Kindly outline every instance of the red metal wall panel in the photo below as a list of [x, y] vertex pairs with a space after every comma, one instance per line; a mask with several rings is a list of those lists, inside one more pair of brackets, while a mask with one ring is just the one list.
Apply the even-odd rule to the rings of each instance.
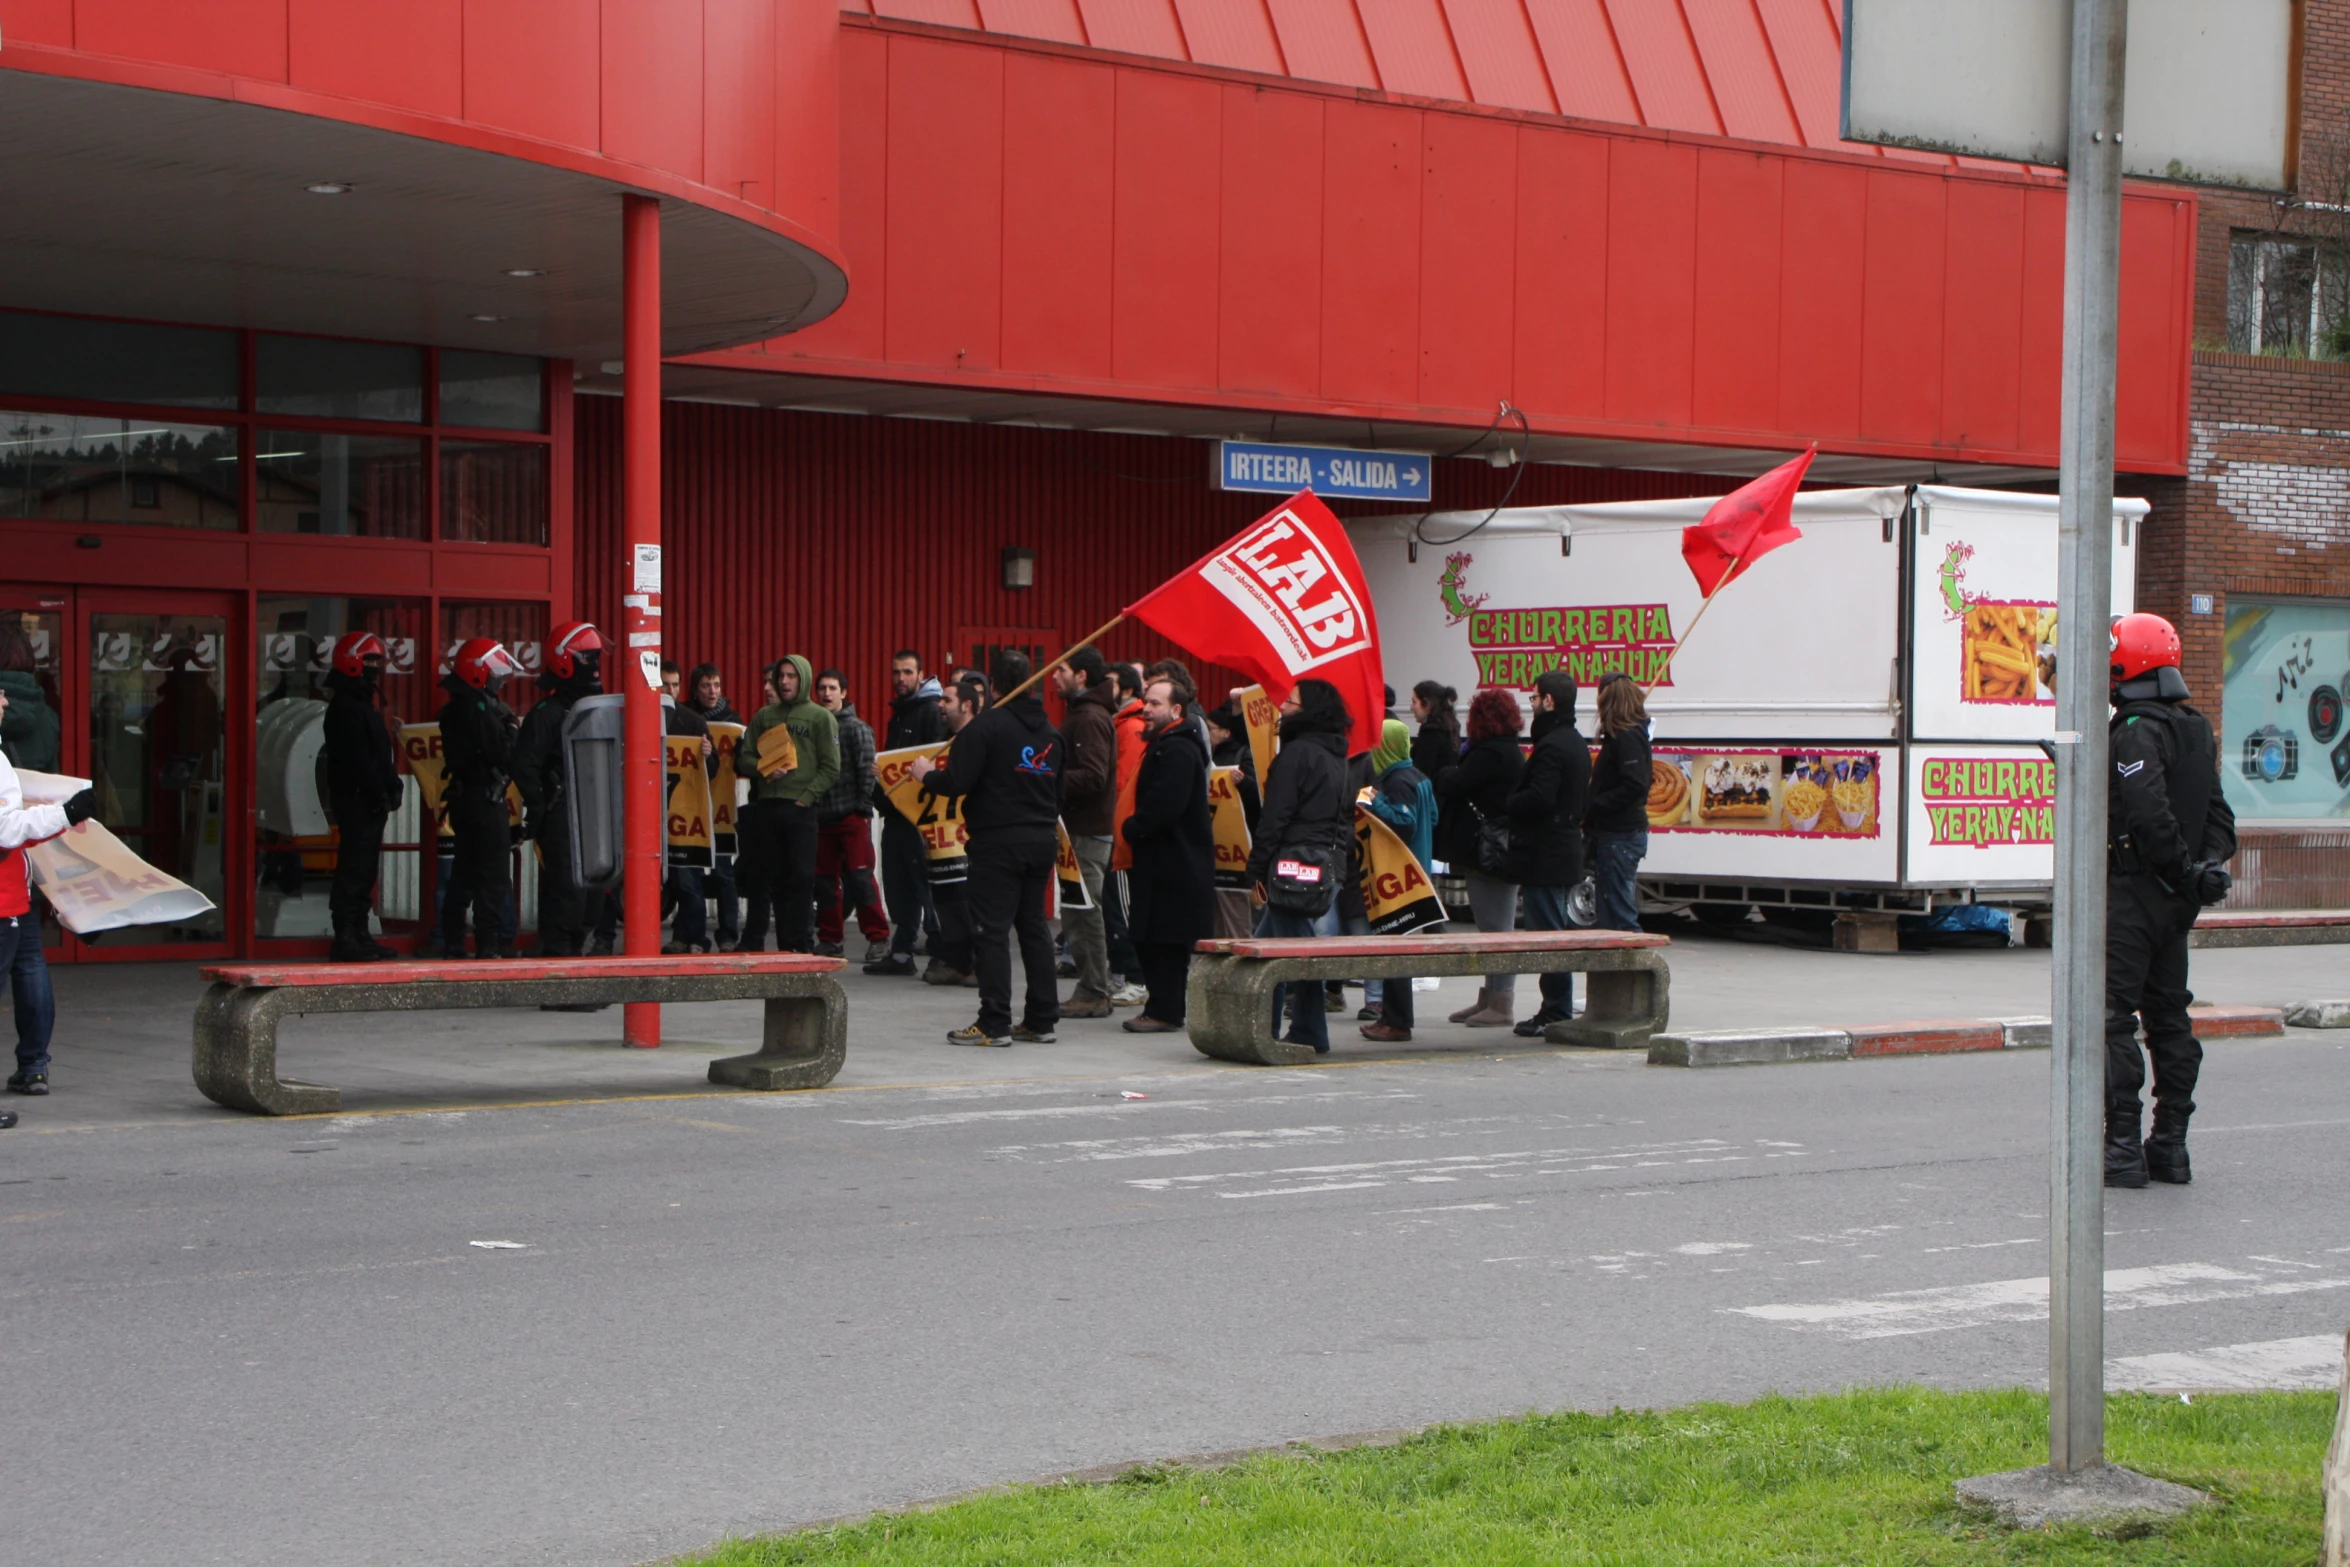
[[1696, 224], [1696, 149], [1644, 140], [1611, 143], [1608, 212], [1609, 276], [1607, 326], [1606, 416], [1626, 423], [1686, 426], [1691, 414], [1692, 330]]
[[1608, 0], [1609, 16], [1635, 92], [1643, 124], [1718, 135], [1723, 128], [1678, 0]]
[[1858, 434], [1860, 422], [1860, 364], [1858, 350], [1862, 317], [1868, 169], [1850, 164], [1791, 162], [1784, 175], [1782, 302], [1779, 347], [1779, 419], [1783, 428], [1825, 441], [1849, 440]]
[[778, 211], [794, 215], [824, 240], [837, 243], [840, 219], [842, 39], [834, 0], [774, 0], [775, 63], [773, 167]]
[[288, 69], [290, 82], [298, 87], [453, 117], [463, 113], [463, 58], [461, 0], [287, 0]]
[[1522, 0], [1441, 0], [1473, 100], [1480, 104], [1545, 112], [1558, 111]]
[[1949, 188], [1948, 259], [1944, 296], [1945, 344], [1940, 439], [1951, 446], [2013, 450], [2018, 446], [2021, 385], [2021, 333], [1982, 332], [1982, 324], [2017, 322], [2023, 311], [2026, 190], [2010, 185], [1953, 182]]
[[1107, 380], [1113, 372], [1112, 344], [1114, 76], [1073, 60], [1015, 54], [1005, 61], [1004, 163], [1003, 360], [1007, 369]]
[[1513, 389], [1516, 171], [1517, 127], [1505, 122], [1450, 115], [1423, 116], [1424, 158], [1420, 316], [1421, 368], [1417, 401], [1426, 406], [1485, 411], [1494, 409]]
[[1421, 112], [1410, 108], [1334, 100], [1325, 109], [1321, 391], [1325, 399], [1340, 403], [1409, 405], [1418, 389], [1419, 296], [1417, 267], [1396, 266], [1394, 258], [1420, 255]]
[[1641, 123], [1631, 83], [1602, 0], [1523, 0], [1540, 46], [1552, 89], [1562, 114], [1629, 124]]
[[1289, 74], [1310, 80], [1373, 88], [1381, 87], [1361, 20], [1351, 0], [1266, 0]]
[[[2022, 437], [2027, 449], [2056, 453], [2060, 436], [2065, 202], [2062, 190], [2045, 188], [2028, 191], [2025, 204], [2024, 293], [2020, 333]], [[2124, 322], [2124, 335], [2136, 329], [2136, 322]], [[2184, 448], [2175, 451], [2173, 461], [2184, 461]]]
[[1003, 54], [924, 38], [897, 37], [890, 44], [888, 148], [886, 341], [888, 358], [974, 370], [993, 369], [999, 362], [1002, 247]]
[[[572, 0], [465, 0], [464, 114], [472, 121], [572, 146], [600, 146], [600, 61], [598, 15]], [[530, 70], [511, 70], [512, 61], [529, 59]]]
[[283, 82], [288, 69], [288, 21], [286, 0], [180, 0], [166, 5], [150, 0], [75, 0], [73, 46], [80, 50]]
[[1519, 132], [1517, 213], [1514, 370], [1517, 402], [1532, 413], [1561, 418], [1598, 418], [1605, 409], [1608, 286], [1609, 142], [1603, 137], [1525, 126]]
[[74, 42], [74, 0], [0, 0], [0, 41], [70, 48]]
[[1437, 0], [1355, 0], [1383, 84], [1388, 91], [1432, 98], [1468, 100], [1469, 93], [1448, 27]]
[[983, 25], [974, 0], [872, 0], [874, 15], [943, 26], [978, 29]]
[[1861, 359], [1862, 435], [1871, 439], [1925, 445], [1939, 437], [1938, 405], [1942, 378], [1942, 309], [1946, 180], [1889, 169], [1869, 174]]
[[1834, 19], [1824, 0], [1755, 0], [1777, 70], [1791, 100], [1804, 146], [1833, 147], [1840, 146], [1841, 47]]
[[2186, 197], [2149, 196], [2123, 203], [2123, 259], [2118, 288], [2123, 319], [2144, 323], [2142, 330], [2122, 334], [2117, 363], [2117, 460], [2153, 462], [2186, 445], [2185, 406], [2173, 368], [2189, 361], [2189, 313], [2164, 306], [2184, 293], [2191, 274], [2193, 207]]
[[1278, 75], [1285, 74], [1283, 60], [1263, 0], [1173, 0], [1189, 53], [1194, 62]]
[[1721, 429], [1769, 430], [1777, 427], [1783, 160], [1725, 149], [1705, 151], [1699, 158], [1693, 415], [1700, 424]]
[[767, 345], [774, 353], [815, 354], [875, 362], [887, 358], [884, 307], [890, 292], [887, 263], [889, 164], [889, 37], [853, 29], [840, 38], [840, 120], [838, 241], [850, 281], [847, 298], [838, 310], [823, 321]]
[[1223, 90], [1219, 356], [1218, 385], [1231, 390], [1270, 391], [1310, 397], [1320, 395], [1320, 302], [1323, 178], [1323, 101], [1230, 85]]
[[716, 189], [771, 208], [775, 204], [776, 6], [773, 0], [704, 0], [704, 182]]
[[600, 92], [603, 150], [612, 157], [674, 171], [698, 182], [702, 178], [703, 32], [702, 5], [668, 5], [659, 0], [601, 0], [602, 71]]
[[993, 33], [1048, 39], [1064, 43], [1083, 44], [1088, 41], [1074, 0], [980, 0], [980, 10], [984, 26]]
[[1222, 89], [1214, 82], [1136, 69], [1119, 70], [1114, 249], [1115, 370], [1119, 379], [1140, 384], [1212, 387], [1217, 368]]
[[1799, 145], [1802, 141], [1786, 91], [1752, 0], [1681, 0], [1718, 113], [1729, 136]]
[[1189, 59], [1171, 0], [1077, 0], [1091, 47], [1181, 61]]

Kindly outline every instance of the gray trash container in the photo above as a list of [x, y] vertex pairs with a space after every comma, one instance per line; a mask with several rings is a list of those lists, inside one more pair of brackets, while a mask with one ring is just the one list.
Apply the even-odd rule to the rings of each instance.
[[617, 885], [621, 879], [624, 843], [622, 785], [625, 695], [599, 694], [580, 698], [566, 718], [562, 729], [571, 854], [582, 888], [604, 891]]

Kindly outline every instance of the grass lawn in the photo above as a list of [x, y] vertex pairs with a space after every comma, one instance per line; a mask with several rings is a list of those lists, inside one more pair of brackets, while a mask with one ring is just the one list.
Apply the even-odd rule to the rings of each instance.
[[1462, 1563], [1486, 1567], [1635, 1567], [1817, 1563], [1934, 1567], [1997, 1563], [2193, 1564], [2197, 1567], [2313, 1567], [2322, 1524], [2319, 1475], [2336, 1403], [2328, 1393], [2117, 1397], [2109, 1401], [2108, 1454], [2117, 1463], [2216, 1493], [2224, 1504], [2127, 1539], [2083, 1531], [2014, 1535], [1959, 1515], [1951, 1497], [1956, 1479], [2045, 1461], [2046, 1397], [2028, 1392], [1950, 1393], [1902, 1387], [1827, 1397], [1598, 1415], [1567, 1413], [1430, 1429], [1397, 1446], [1323, 1453], [1295, 1449], [1211, 1471], [1150, 1468], [1111, 1483], [1019, 1487], [843, 1527], [725, 1543], [687, 1567], [766, 1567], [844, 1562], [999, 1567], [1098, 1562], [1173, 1567]]

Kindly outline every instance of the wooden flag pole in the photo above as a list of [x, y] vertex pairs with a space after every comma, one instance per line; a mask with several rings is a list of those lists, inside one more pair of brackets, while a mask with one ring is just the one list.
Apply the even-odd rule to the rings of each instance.
[[[1076, 651], [1092, 644], [1123, 621], [1125, 616], [1122, 611], [1080, 641], [1063, 650], [1056, 658], [1035, 668], [1028, 678], [1008, 692], [997, 695], [991, 699], [990, 706], [1000, 705], [1024, 693], [1053, 669], [1059, 667]], [[940, 748], [933, 765], [941, 765], [953, 742], [951, 735]]]
[[1733, 556], [1715, 590], [1702, 599], [1700, 609], [1682, 631], [1656, 680], [1643, 688], [1643, 697], [1658, 687], [1669, 677], [1672, 660], [1686, 643], [1710, 606], [1732, 579], [1743, 556]]

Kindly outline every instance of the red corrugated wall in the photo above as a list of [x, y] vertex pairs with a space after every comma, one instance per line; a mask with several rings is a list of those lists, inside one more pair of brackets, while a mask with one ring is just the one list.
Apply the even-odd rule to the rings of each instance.
[[[915, 645], [938, 662], [961, 626], [1044, 626], [1073, 641], [1270, 507], [1274, 499], [1208, 489], [1209, 445], [1186, 440], [673, 403], [664, 406], [665, 647], [682, 666], [717, 661], [739, 706], [756, 696], [757, 669], [787, 651], [848, 672], [852, 695], [869, 714], [885, 706], [887, 659], [896, 646]], [[585, 396], [576, 401], [578, 612], [602, 625], [616, 625], [621, 579], [619, 400]], [[1706, 476], [1539, 466], [1528, 471], [1511, 503], [1523, 505], [1720, 493], [1739, 482]], [[1438, 507], [1496, 504], [1509, 476], [1476, 460], [1436, 465]], [[1011, 544], [1037, 551], [1037, 587], [1018, 593], [1000, 587], [999, 550]], [[1104, 643], [1113, 657], [1154, 658], [1176, 651], [1150, 635], [1121, 628]], [[1230, 685], [1229, 673], [1193, 666], [1211, 696]]]

